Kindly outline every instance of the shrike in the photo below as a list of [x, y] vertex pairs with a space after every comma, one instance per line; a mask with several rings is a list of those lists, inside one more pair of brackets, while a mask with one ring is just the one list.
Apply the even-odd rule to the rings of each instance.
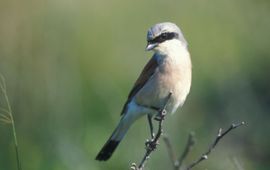
[[[150, 122], [153, 115], [157, 115], [159, 109], [162, 109], [166, 102], [166, 109], [167, 113], [174, 113], [179, 106], [182, 106], [190, 90], [192, 67], [190, 56], [187, 46], [188, 45], [180, 29], [174, 23], [166, 22], [164, 23], [159, 23], [153, 26], [148, 30], [147, 37], [147, 45], [146, 50], [148, 51], [153, 50], [154, 54], [144, 68], [129, 94], [126, 102], [122, 110], [120, 122], [110, 137], [96, 157], [96, 160], [105, 161], [109, 159], [128, 130], [135, 120], [145, 115], [147, 115]], [[166, 100], [169, 94], [171, 94], [171, 96], [167, 102]]]

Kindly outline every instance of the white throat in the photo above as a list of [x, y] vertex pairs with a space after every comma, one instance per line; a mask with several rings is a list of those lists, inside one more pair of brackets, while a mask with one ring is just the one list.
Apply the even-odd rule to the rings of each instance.
[[184, 44], [180, 41], [176, 39], [171, 39], [173, 40], [169, 40], [162, 43], [157, 46], [154, 50], [155, 53], [159, 54], [164, 56], [178, 54], [176, 53], [187, 51], [187, 47], [186, 44]]
[[184, 44], [180, 41], [176, 39], [172, 39], [174, 40], [169, 40], [162, 43], [157, 46], [154, 50], [155, 54], [157, 54], [158, 58], [159, 61], [161, 62], [165, 60], [170, 60], [174, 62], [179, 64], [180, 61], [181, 65], [183, 65], [184, 64], [186, 66], [191, 67], [190, 55], [189, 54], [186, 44]]

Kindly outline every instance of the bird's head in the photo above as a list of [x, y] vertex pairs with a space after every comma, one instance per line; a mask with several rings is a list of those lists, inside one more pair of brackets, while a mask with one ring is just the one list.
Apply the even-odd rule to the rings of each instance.
[[153, 26], [148, 30], [147, 35], [147, 45], [146, 50], [148, 51], [152, 50], [158, 53], [165, 54], [165, 55], [178, 48], [185, 48], [187, 47], [187, 43], [181, 31], [177, 25], [173, 23], [167, 22], [163, 22], [165, 23], [159, 23]]

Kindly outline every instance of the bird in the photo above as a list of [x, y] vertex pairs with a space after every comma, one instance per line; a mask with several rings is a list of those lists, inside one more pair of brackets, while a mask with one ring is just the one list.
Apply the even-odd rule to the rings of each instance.
[[[174, 113], [177, 109], [183, 105], [189, 92], [190, 92], [192, 76], [192, 65], [187, 41], [184, 37], [182, 32], [176, 24], [171, 22], [161, 22], [163, 23], [158, 23], [149, 28], [147, 32], [147, 42], [146, 51], [154, 51], [153, 55], [143, 69], [130, 92], [124, 105], [121, 114], [120, 121], [110, 137], [96, 156], [96, 160], [101, 161], [107, 161], [112, 155], [132, 124], [141, 117], [147, 116], [150, 126], [151, 135], [153, 135], [152, 122], [152, 117], [158, 114], [158, 110], [163, 108], [166, 103], [166, 113]], [[169, 94], [170, 98], [167, 100]]]

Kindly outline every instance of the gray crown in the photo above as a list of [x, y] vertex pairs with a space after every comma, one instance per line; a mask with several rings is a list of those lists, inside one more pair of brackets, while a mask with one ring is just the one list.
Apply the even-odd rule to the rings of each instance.
[[147, 35], [147, 41], [152, 40], [161, 34], [167, 32], [177, 33], [178, 35], [177, 39], [179, 39], [183, 44], [187, 46], [187, 42], [184, 37], [180, 29], [176, 24], [169, 22], [165, 22], [163, 23], [159, 23], [153, 26], [148, 30]]

